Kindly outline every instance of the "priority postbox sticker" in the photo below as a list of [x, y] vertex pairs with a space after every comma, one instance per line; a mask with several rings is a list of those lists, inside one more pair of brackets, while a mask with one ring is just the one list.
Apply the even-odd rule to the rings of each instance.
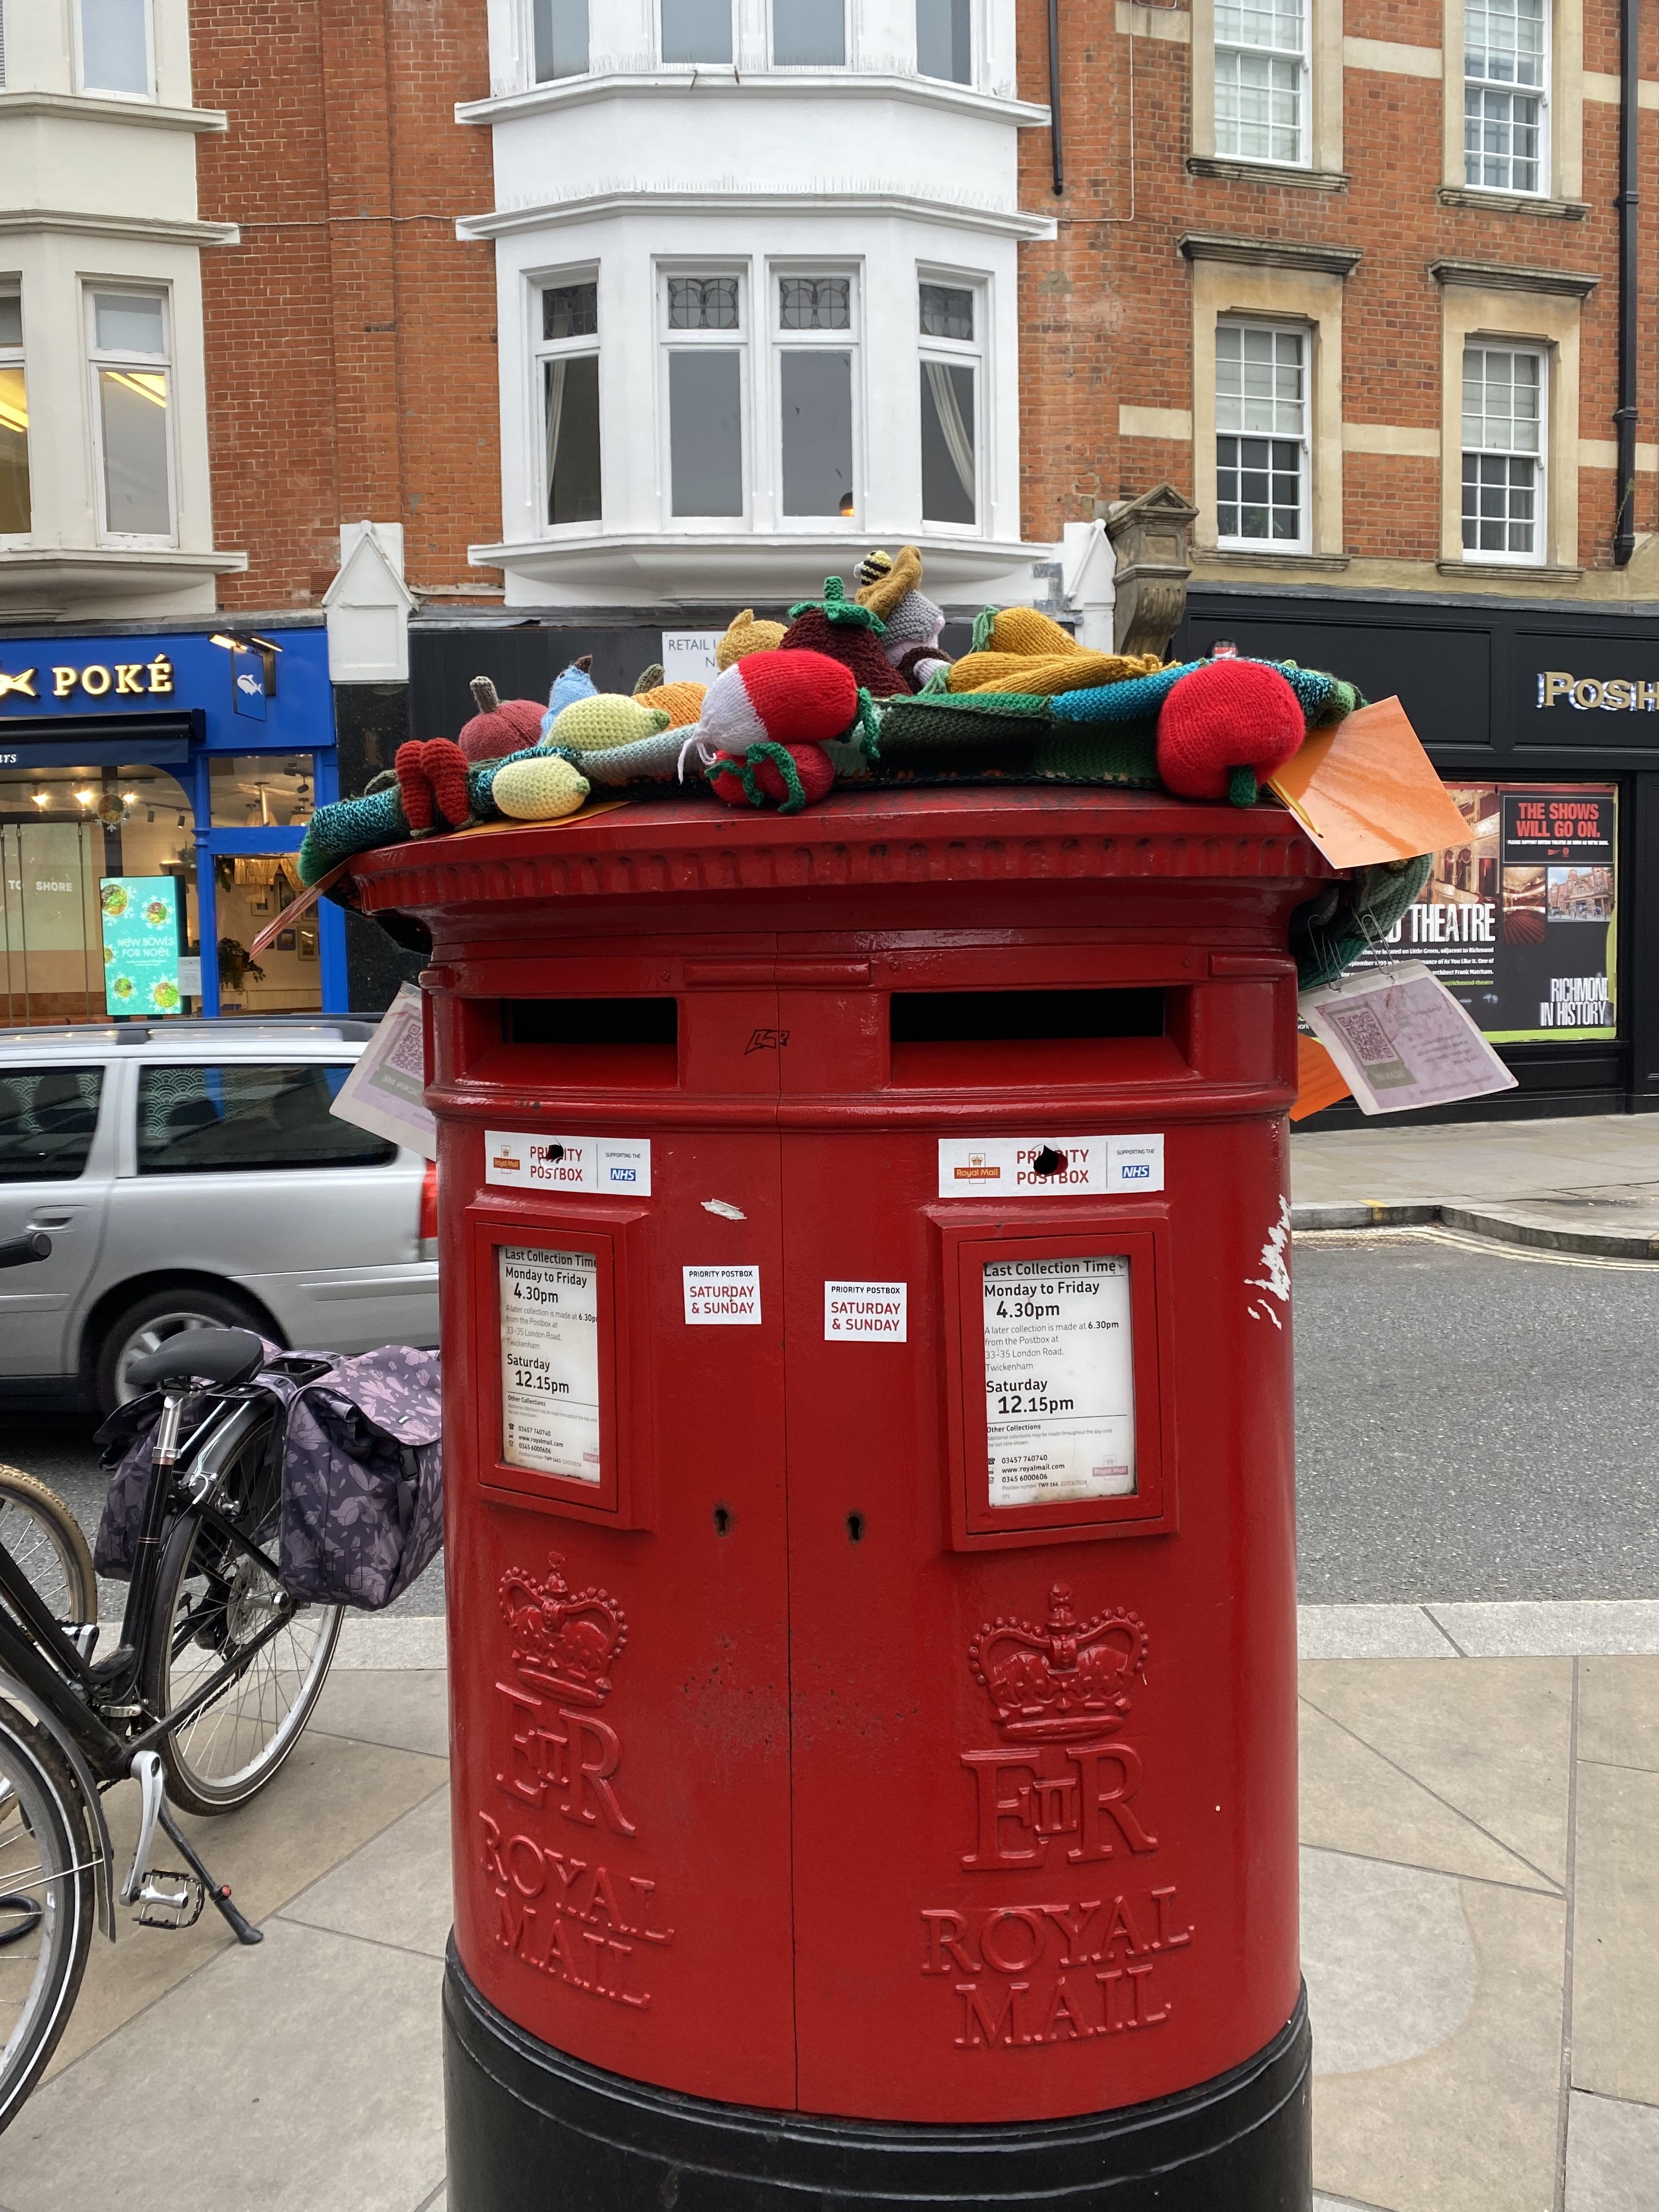
[[1160, 1133], [1139, 1135], [1060, 1136], [1024, 1139], [940, 1139], [939, 1143], [939, 1195], [945, 1198], [1024, 1197], [1116, 1194], [1162, 1190], [1164, 1186], [1164, 1137]]
[[759, 1325], [762, 1320], [760, 1281], [758, 1266], [687, 1266], [683, 1268], [685, 1322], [689, 1325]]
[[908, 1315], [908, 1284], [902, 1282], [825, 1281], [824, 1287], [824, 1340], [907, 1342]]
[[651, 1195], [651, 1151], [649, 1139], [604, 1139], [592, 1137], [487, 1131], [485, 1139], [485, 1177], [487, 1183], [550, 1191], [571, 1190]]

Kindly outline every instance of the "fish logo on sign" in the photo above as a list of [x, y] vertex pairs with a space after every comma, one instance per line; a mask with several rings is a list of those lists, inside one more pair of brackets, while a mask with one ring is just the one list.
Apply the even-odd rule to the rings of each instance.
[[0, 698], [14, 693], [33, 699], [38, 698], [33, 679], [37, 672], [33, 667], [9, 676], [0, 671]]

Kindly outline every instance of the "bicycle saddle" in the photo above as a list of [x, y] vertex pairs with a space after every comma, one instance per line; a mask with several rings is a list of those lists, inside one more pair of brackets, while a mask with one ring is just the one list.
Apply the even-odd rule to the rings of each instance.
[[125, 1381], [140, 1390], [188, 1382], [198, 1377], [224, 1387], [248, 1381], [263, 1362], [263, 1346], [259, 1338], [247, 1330], [229, 1328], [181, 1330], [157, 1351], [131, 1362], [126, 1369]]

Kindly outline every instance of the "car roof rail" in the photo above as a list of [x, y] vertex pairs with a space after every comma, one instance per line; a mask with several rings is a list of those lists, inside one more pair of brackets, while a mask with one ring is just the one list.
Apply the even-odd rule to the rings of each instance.
[[164, 1041], [170, 1036], [186, 1037], [195, 1043], [205, 1036], [222, 1036], [228, 1042], [271, 1033], [293, 1040], [364, 1042], [374, 1036], [381, 1018], [380, 1014], [331, 1015], [272, 1013], [268, 1015], [168, 1018], [162, 1022], [129, 1021], [43, 1026], [0, 1030], [0, 1046], [37, 1048], [56, 1044], [85, 1048], [112, 1046], [131, 1047]]

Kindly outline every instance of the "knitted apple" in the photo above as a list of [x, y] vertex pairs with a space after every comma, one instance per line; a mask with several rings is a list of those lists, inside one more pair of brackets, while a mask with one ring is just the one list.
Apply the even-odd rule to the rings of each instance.
[[704, 771], [711, 789], [724, 802], [733, 806], [746, 804], [758, 807], [771, 799], [781, 814], [792, 814], [823, 798], [835, 783], [835, 767], [819, 744], [808, 743], [781, 744], [764, 740], [755, 743], [741, 758], [722, 754]]
[[1250, 805], [1255, 800], [1258, 787], [1298, 750], [1307, 732], [1304, 711], [1294, 690], [1279, 671], [1265, 663], [1230, 657], [1201, 664], [1175, 683], [1160, 709], [1157, 730], [1157, 763], [1159, 777], [1171, 792], [1185, 797]]
[[493, 682], [485, 676], [472, 679], [468, 688], [480, 711], [463, 726], [457, 740], [466, 760], [475, 763], [496, 758], [535, 744], [540, 734], [545, 709], [537, 702], [518, 699], [501, 702]]

